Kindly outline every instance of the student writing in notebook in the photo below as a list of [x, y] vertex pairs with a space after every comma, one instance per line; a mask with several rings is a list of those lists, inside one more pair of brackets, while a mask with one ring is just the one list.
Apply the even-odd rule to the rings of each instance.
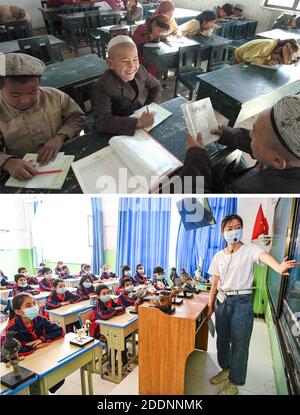
[[145, 111], [140, 118], [130, 117], [135, 111], [145, 105], [159, 101], [161, 94], [161, 86], [158, 80], [151, 76], [144, 67], [140, 65], [136, 46], [131, 38], [123, 35], [119, 35], [110, 40], [108, 47], [108, 56], [107, 63], [109, 68], [99, 79], [96, 84], [95, 108], [94, 115], [96, 126], [99, 131], [115, 135], [134, 135], [137, 128], [144, 128], [152, 125], [154, 121], [154, 115]]
[[78, 135], [85, 123], [84, 114], [77, 104], [67, 95], [63, 92], [54, 88], [40, 86], [40, 79], [45, 69], [44, 63], [35, 57], [20, 53], [11, 53], [2, 56], [5, 66], [5, 76], [0, 76], [0, 172], [7, 172], [13, 177], [20, 180], [28, 180], [36, 176], [37, 170], [29, 163], [22, 160], [26, 153], [38, 153], [37, 161], [42, 165], [46, 165], [55, 158], [65, 141]]

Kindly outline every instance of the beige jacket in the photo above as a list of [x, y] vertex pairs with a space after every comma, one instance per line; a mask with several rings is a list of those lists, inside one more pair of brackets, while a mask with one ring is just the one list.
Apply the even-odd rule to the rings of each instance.
[[77, 104], [66, 94], [61, 91], [54, 88], [46, 87], [40, 87], [40, 93], [39, 100], [31, 107], [25, 111], [19, 111], [6, 102], [0, 94], [0, 170], [6, 160], [12, 157], [22, 158], [27, 153], [36, 153], [45, 143], [58, 134], [63, 134], [71, 138], [78, 135], [85, 123], [85, 118], [84, 114]]
[[3, 24], [10, 21], [19, 20], [26, 20], [30, 22], [31, 18], [29, 14], [23, 9], [19, 7], [15, 6], [4, 5], [0, 5], [0, 24]]

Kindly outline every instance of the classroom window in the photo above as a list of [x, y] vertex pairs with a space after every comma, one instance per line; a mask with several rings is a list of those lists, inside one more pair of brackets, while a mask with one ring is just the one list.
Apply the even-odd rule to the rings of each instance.
[[300, 0], [265, 0], [264, 3], [264, 7], [276, 8], [286, 10], [291, 10], [293, 11], [300, 10]]

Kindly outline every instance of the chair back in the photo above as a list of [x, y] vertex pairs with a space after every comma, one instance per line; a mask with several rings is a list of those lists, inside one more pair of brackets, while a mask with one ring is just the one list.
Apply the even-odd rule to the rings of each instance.
[[102, 22], [103, 20], [100, 14], [99, 10], [97, 11], [85, 11], [84, 14], [85, 27], [88, 29], [91, 29], [95, 28], [100, 27], [102, 26]]
[[[90, 323], [91, 319], [91, 316], [92, 310], [85, 310], [87, 311], [80, 312], [78, 315], [78, 320], [81, 327], [82, 327], [87, 324], [86, 323], [88, 320]], [[89, 335], [90, 335], [90, 333], [86, 333]]]
[[73, 13], [78, 11], [78, 8], [77, 8], [72, 5], [66, 5], [62, 7], [61, 7], [59, 11], [61, 15], [62, 14], [68, 14]]
[[201, 68], [201, 64], [202, 62], [201, 57], [202, 53], [201, 46], [199, 45], [192, 45], [190, 46], [180, 47], [179, 50], [178, 70], [178, 74], [191, 72]]
[[8, 39], [11, 40], [16, 40], [26, 38], [32, 36], [32, 29], [30, 23], [26, 20], [18, 20], [14, 21], [6, 22], [4, 24], [6, 34]]
[[236, 40], [239, 39], [245, 39], [247, 34], [247, 24], [239, 24], [235, 26], [234, 25], [234, 29], [232, 35], [232, 39]]
[[208, 61], [207, 72], [211, 71], [212, 66], [224, 64], [228, 64], [229, 62], [228, 54], [229, 52], [229, 45], [221, 45], [217, 46], [212, 46], [210, 56]]
[[255, 36], [257, 26], [258, 22], [256, 21], [250, 21], [252, 22], [248, 22], [247, 26], [246, 37], [247, 39], [252, 38]]
[[18, 41], [21, 52], [35, 57], [41, 60], [46, 64], [54, 63], [55, 61], [51, 45], [48, 36], [38, 36], [36, 37], [32, 37], [24, 39], [21, 39]]

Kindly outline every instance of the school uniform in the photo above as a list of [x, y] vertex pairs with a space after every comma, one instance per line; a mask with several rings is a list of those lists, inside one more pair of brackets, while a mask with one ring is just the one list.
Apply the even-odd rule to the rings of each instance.
[[78, 286], [76, 293], [80, 298], [80, 301], [87, 300], [89, 299], [91, 294], [95, 294], [95, 289], [93, 285], [89, 288], [85, 288], [84, 286]]
[[102, 280], [113, 278], [117, 278], [116, 274], [112, 272], [108, 273], [106, 272], [102, 272], [101, 276], [100, 277], [101, 281]]
[[[254, 167], [245, 170], [241, 172], [239, 178], [234, 181], [230, 184], [224, 186], [224, 191], [230, 193], [298, 193], [300, 186], [300, 168], [297, 167], [283, 170], [273, 169], [268, 167], [264, 168], [261, 163], [257, 163]], [[212, 184], [212, 168], [208, 154], [205, 149], [195, 147], [188, 150], [182, 171], [180, 176], [192, 176], [194, 178], [198, 176], [204, 176], [204, 189], [205, 193], [210, 193]], [[233, 150], [238, 149], [247, 153], [254, 159], [251, 147], [251, 140], [248, 129], [223, 127], [224, 132], [218, 142]], [[195, 181], [192, 188], [188, 193], [199, 193], [195, 187]]]
[[141, 275], [137, 273], [136, 273], [133, 279], [135, 280], [133, 281], [135, 286], [140, 285], [141, 285], [147, 282], [147, 277], [145, 275]]
[[12, 283], [8, 283], [8, 277], [6, 276], [2, 276], [1, 279], [1, 287], [6, 286], [10, 287], [8, 288], [13, 287], [14, 284]]
[[91, 335], [92, 337], [99, 336], [100, 332], [98, 323], [97, 325], [95, 320], [107, 320], [111, 318], [112, 317], [124, 314], [125, 310], [125, 309], [124, 305], [121, 310], [115, 310], [116, 307], [120, 307], [120, 305], [113, 300], [112, 299], [108, 302], [105, 304], [98, 298], [91, 312]]
[[55, 270], [55, 274], [58, 275], [60, 275], [61, 271], [62, 273], [62, 268], [58, 266], [56, 266]]
[[52, 291], [52, 280], [48, 280], [45, 278], [43, 278], [39, 283], [39, 287], [41, 291]]
[[62, 279], [74, 278], [74, 276], [72, 275], [70, 275], [70, 273], [66, 271], [61, 271], [59, 274], [59, 278]]
[[39, 281], [37, 277], [31, 276], [27, 276], [26, 279], [28, 284], [31, 285], [38, 285], [39, 283]]
[[14, 296], [20, 293], [28, 292], [29, 293], [34, 292], [38, 292], [40, 291], [34, 288], [29, 285], [25, 286], [19, 286], [16, 284], [13, 288], [11, 294], [12, 292], [12, 296]]
[[[153, 285], [155, 289], [159, 291], [165, 289], [167, 286], [166, 280], [165, 279], [161, 280], [159, 280], [155, 278], [154, 279]], [[164, 286], [163, 288], [159, 287], [158, 282], [162, 283]]]
[[43, 343], [49, 343], [60, 338], [64, 336], [64, 331], [61, 327], [56, 324], [51, 322], [45, 318], [41, 316], [37, 316], [31, 323], [31, 327], [26, 327], [22, 320], [20, 316], [17, 315], [7, 323], [6, 332], [7, 333], [11, 331], [16, 332], [15, 336], [17, 340], [19, 340], [21, 344], [21, 348], [18, 356], [25, 356], [33, 353], [35, 349], [31, 346], [25, 344], [38, 339], [41, 339]]
[[119, 296], [118, 301], [118, 303], [126, 308], [126, 307], [134, 305], [136, 299], [129, 298], [125, 290], [123, 290], [123, 293]]
[[70, 301], [71, 304], [80, 302], [81, 300], [79, 296], [80, 295], [74, 294], [72, 293], [67, 290], [64, 294], [58, 294], [54, 289], [47, 299], [46, 308], [49, 309], [54, 309], [62, 306], [61, 303], [63, 302]]
[[139, 69], [132, 81], [125, 82], [112, 70], [108, 70], [102, 75], [96, 83], [95, 90], [95, 105], [94, 116], [97, 129], [101, 132], [112, 134], [122, 134], [132, 136], [136, 132], [138, 117], [130, 117], [136, 110], [144, 106], [153, 102], [158, 102], [160, 98], [162, 89], [159, 81], [152, 76], [141, 64]]

